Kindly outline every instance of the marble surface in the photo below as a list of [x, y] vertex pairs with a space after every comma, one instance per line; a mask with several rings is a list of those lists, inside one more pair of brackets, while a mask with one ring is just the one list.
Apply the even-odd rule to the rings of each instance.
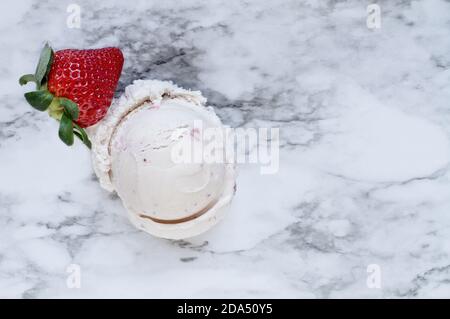
[[[1, 73], [0, 142], [0, 298], [178, 297], [397, 298], [450, 297], [450, 2], [442, 0], [422, 1], [380, 1], [382, 29], [370, 30], [366, 25], [366, 1], [255, 1], [81, 1], [81, 29], [66, 28], [67, 6], [74, 1], [42, 1], [26, 0], [0, 3], [0, 69]], [[101, 189], [93, 173], [88, 151], [80, 144], [67, 149], [57, 138], [57, 123], [27, 106], [17, 81], [20, 75], [34, 70], [38, 53], [45, 39], [56, 48], [121, 46], [126, 60], [117, 94], [135, 78], [171, 80], [184, 87], [201, 90], [226, 124], [236, 127], [281, 127], [280, 171], [273, 175], [260, 175], [256, 165], [242, 165], [239, 170], [237, 194], [226, 220], [206, 234], [192, 240], [172, 241], [157, 239], [133, 229], [118, 198]], [[68, 288], [67, 283], [71, 264], [80, 265], [81, 288]], [[367, 284], [374, 266], [380, 272], [379, 288]]]

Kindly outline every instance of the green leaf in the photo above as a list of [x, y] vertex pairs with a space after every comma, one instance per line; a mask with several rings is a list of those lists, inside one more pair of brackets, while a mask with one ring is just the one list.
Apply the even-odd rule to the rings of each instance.
[[53, 51], [47, 42], [41, 52], [40, 58], [35, 72], [35, 76], [36, 82], [39, 88], [42, 84], [43, 80], [48, 74], [50, 70], [52, 61], [53, 61], [53, 55], [54, 55]]
[[60, 139], [67, 145], [70, 146], [72, 145], [74, 141], [73, 124], [72, 119], [65, 113], [64, 112], [61, 118], [59, 130], [58, 134]]
[[90, 150], [91, 148], [91, 142], [88, 137], [87, 132], [86, 134], [85, 130], [75, 123], [74, 124], [74, 133]]
[[73, 120], [77, 120], [79, 115], [79, 109], [77, 104], [69, 99], [65, 98], [59, 98], [60, 105], [62, 105], [64, 109]]
[[19, 84], [23, 86], [24, 85], [30, 82], [36, 82], [36, 79], [34, 75], [32, 74], [25, 74], [27, 75], [23, 75], [19, 80]]
[[45, 111], [51, 103], [53, 99], [53, 95], [50, 92], [46, 91], [35, 91], [31, 92], [28, 92], [24, 94], [25, 98], [29, 104], [39, 111]]

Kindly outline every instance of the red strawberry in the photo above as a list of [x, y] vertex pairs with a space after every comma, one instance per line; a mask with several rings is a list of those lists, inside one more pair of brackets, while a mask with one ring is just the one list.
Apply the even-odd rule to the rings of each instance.
[[121, 72], [124, 60], [122, 53], [119, 48], [108, 48], [85, 50], [68, 49], [54, 52], [47, 44], [42, 51], [38, 66], [35, 73], [22, 76], [19, 81], [21, 85], [32, 81], [36, 83], [37, 91], [25, 93], [25, 97], [32, 106], [41, 111], [48, 110], [50, 115], [60, 121], [59, 137], [68, 145], [73, 145], [73, 135], [78, 137], [90, 148], [90, 142], [83, 128], [94, 125], [104, 117], [111, 103]]
[[56, 96], [67, 98], [78, 104], [79, 109], [79, 116], [76, 123], [83, 127], [87, 127], [95, 124], [104, 117], [110, 105], [121, 73], [124, 60], [122, 53], [119, 48], [109, 48], [88, 50], [76, 50], [68, 49], [55, 52], [54, 59], [48, 77], [48, 90]]

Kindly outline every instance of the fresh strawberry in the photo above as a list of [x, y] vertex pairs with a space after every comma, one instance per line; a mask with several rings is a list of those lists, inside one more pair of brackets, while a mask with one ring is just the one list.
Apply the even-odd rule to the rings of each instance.
[[82, 127], [86, 127], [94, 125], [104, 117], [111, 103], [121, 72], [124, 60], [122, 53], [119, 48], [102, 48], [104, 49], [84, 50], [75, 50], [69, 49], [55, 52], [54, 59], [48, 77], [48, 91], [56, 96], [67, 98], [78, 104], [79, 109], [79, 116], [76, 122]]
[[81, 50], [68, 49], [54, 52], [47, 44], [42, 51], [38, 66], [35, 73], [22, 76], [18, 82], [23, 85], [31, 81], [36, 82], [37, 91], [25, 93], [25, 97], [32, 106], [41, 111], [48, 110], [50, 115], [60, 121], [59, 136], [67, 145], [72, 145], [74, 135], [78, 137], [90, 148], [90, 142], [83, 128], [94, 125], [104, 117], [111, 103], [121, 72], [124, 60], [123, 55], [120, 49], [111, 47], [99, 49]]

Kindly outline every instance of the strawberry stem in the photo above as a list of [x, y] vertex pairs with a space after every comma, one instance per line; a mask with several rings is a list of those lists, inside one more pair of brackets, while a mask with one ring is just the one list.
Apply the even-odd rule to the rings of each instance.
[[54, 53], [52, 49], [47, 42], [41, 52], [40, 58], [35, 73], [35, 78], [39, 89], [40, 89], [42, 84], [44, 83], [49, 72], [51, 68], [51, 65], [53, 61]]
[[59, 98], [59, 103], [70, 116], [72, 119], [73, 120], [77, 120], [79, 115], [79, 109], [77, 104], [71, 100], [66, 98]]
[[60, 104], [59, 99], [60, 98], [55, 97], [54, 98], [50, 105], [48, 109], [49, 116], [59, 121], [60, 121], [64, 110], [63, 106]]
[[32, 82], [36, 83], [36, 79], [34, 74], [26, 74], [19, 78], [19, 84], [23, 86], [30, 82]]
[[91, 141], [90, 141], [86, 132], [86, 131], [77, 124], [75, 123], [73, 123], [74, 127], [74, 129], [73, 131], [76, 137], [77, 136], [90, 150], [91, 148]]
[[66, 145], [70, 146], [72, 145], [74, 141], [73, 124], [72, 120], [69, 115], [68, 115], [64, 112], [62, 115], [58, 134], [60, 138]]
[[24, 94], [25, 98], [30, 105], [36, 109], [40, 111], [44, 111], [48, 109], [49, 106], [53, 100], [54, 96], [48, 91], [34, 91], [32, 92], [28, 92]]

